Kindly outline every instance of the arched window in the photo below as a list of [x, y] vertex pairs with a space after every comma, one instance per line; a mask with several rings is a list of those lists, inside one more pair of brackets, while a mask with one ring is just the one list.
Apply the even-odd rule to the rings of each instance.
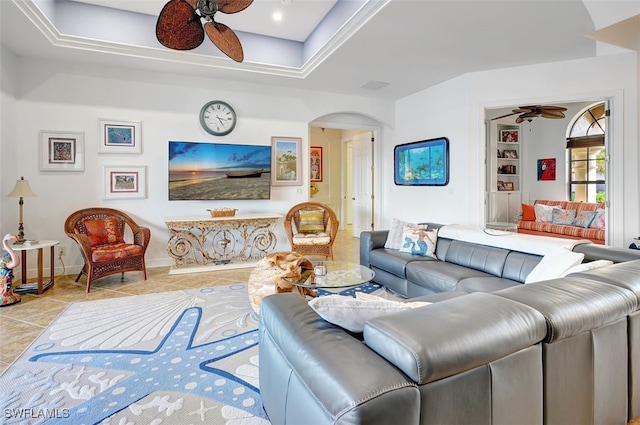
[[572, 201], [593, 202], [606, 202], [606, 177], [605, 126], [605, 103], [599, 103], [589, 107], [576, 117], [571, 126], [567, 140], [567, 147], [569, 162], [569, 182], [568, 186], [569, 196]]

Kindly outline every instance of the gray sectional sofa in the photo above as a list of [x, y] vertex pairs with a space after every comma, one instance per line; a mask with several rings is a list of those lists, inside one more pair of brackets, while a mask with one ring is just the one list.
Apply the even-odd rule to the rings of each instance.
[[640, 252], [582, 243], [573, 248], [585, 253], [585, 261], [607, 258], [618, 264], [555, 279], [523, 285], [526, 275], [540, 260], [542, 256], [456, 240], [438, 239], [437, 261], [383, 249], [385, 232], [364, 232], [361, 236], [361, 262], [376, 270], [375, 281], [408, 298], [435, 301], [432, 305], [403, 311], [367, 321], [362, 334], [353, 334], [322, 319], [300, 295], [282, 294], [264, 298], [260, 318], [260, 384], [263, 406], [273, 424], [623, 424], [640, 414]]

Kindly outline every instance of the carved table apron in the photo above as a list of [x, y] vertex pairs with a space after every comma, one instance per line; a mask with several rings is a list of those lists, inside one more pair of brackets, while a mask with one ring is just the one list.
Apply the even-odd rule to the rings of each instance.
[[258, 213], [254, 214], [237, 215], [232, 217], [168, 217], [164, 219], [171, 235], [167, 244], [167, 252], [174, 259], [175, 264], [171, 269], [170, 274], [223, 269], [253, 267], [258, 260], [274, 250], [278, 240], [272, 230], [277, 221], [283, 217], [279, 214], [270, 214]]

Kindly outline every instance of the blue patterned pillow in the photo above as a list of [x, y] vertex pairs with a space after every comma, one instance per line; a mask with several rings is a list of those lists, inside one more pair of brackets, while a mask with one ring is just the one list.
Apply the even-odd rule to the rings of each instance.
[[554, 208], [552, 212], [552, 224], [568, 225], [572, 225], [576, 217], [576, 209], [566, 209]]
[[578, 226], [584, 228], [588, 228], [593, 221], [597, 213], [596, 211], [581, 211], [578, 212], [574, 221], [572, 225]]

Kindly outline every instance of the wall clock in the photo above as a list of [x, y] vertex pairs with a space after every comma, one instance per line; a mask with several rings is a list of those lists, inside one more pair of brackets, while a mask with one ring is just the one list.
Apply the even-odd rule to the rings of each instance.
[[207, 103], [203, 106], [200, 112], [200, 122], [205, 131], [215, 136], [223, 136], [229, 134], [235, 127], [237, 120], [236, 114], [233, 108], [226, 102], [218, 100], [214, 100]]

